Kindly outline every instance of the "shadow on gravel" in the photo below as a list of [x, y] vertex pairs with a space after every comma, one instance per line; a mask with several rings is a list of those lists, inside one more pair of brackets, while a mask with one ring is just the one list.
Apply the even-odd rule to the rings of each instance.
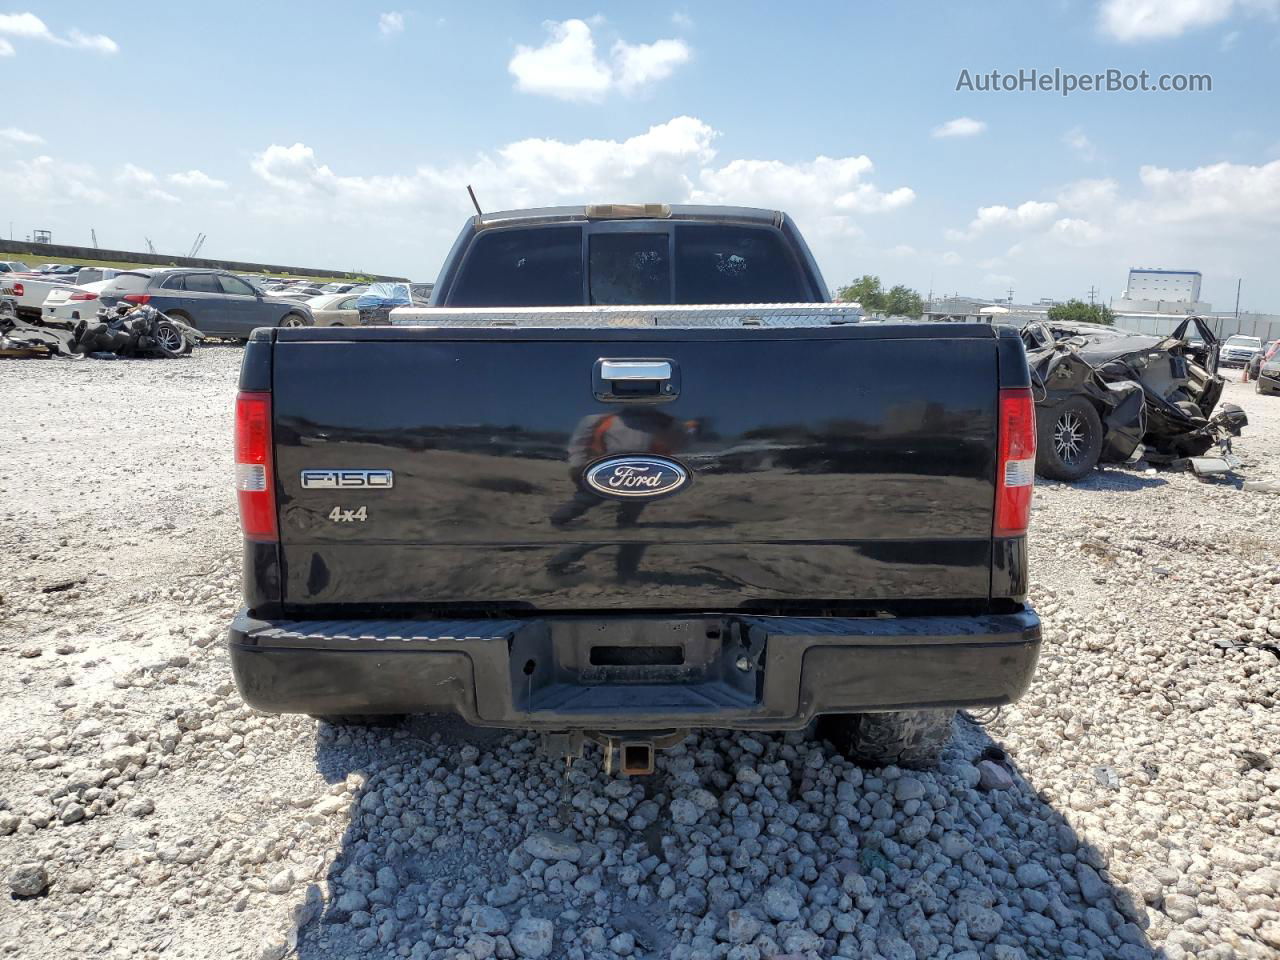
[[797, 734], [766, 736], [704, 731], [660, 757], [656, 775], [634, 780], [604, 777], [594, 746], [567, 774], [537, 754], [533, 738], [469, 728], [455, 719], [424, 717], [385, 729], [319, 725], [315, 762], [331, 788], [330, 813], [351, 820], [324, 878], [298, 906], [297, 956], [309, 960], [345, 957], [480, 960], [496, 957], [808, 960], [836, 957], [923, 960], [949, 955], [957, 960], [1081, 957], [1091, 960], [1150, 960], [1167, 956], [1147, 942], [1147, 908], [1107, 875], [1105, 862], [1026, 781], [985, 730], [964, 718], [936, 771], [860, 770], [823, 744]]
[[1082, 480], [1074, 484], [1066, 483], [1056, 484], [1063, 488], [1081, 487], [1088, 489], [1112, 492], [1135, 492], [1167, 485], [1169, 481], [1164, 477], [1116, 469], [1103, 469], [1095, 471]]

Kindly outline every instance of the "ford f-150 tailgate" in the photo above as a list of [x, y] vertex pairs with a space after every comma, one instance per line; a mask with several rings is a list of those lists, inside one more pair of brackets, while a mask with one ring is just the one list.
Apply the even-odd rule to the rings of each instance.
[[690, 329], [314, 328], [271, 331], [270, 373], [283, 609], [299, 616], [338, 616], [357, 605], [394, 614], [425, 610], [538, 612], [876, 609], [905, 602], [988, 603], [997, 575], [1001, 597], [1022, 593], [1020, 556], [993, 538], [999, 396], [1002, 379], [1027, 376], [1019, 341], [983, 325], [855, 325], [838, 327]]

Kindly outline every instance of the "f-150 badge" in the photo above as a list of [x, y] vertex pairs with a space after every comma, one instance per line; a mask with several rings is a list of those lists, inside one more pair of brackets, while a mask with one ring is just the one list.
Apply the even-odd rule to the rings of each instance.
[[672, 494], [686, 486], [691, 478], [687, 469], [674, 460], [652, 456], [624, 456], [608, 458], [593, 465], [585, 472], [585, 481], [594, 491], [606, 497], [619, 499], [656, 498]]
[[358, 469], [309, 469], [301, 471], [301, 486], [306, 489], [389, 489], [393, 487], [393, 471], [383, 469], [372, 470]]

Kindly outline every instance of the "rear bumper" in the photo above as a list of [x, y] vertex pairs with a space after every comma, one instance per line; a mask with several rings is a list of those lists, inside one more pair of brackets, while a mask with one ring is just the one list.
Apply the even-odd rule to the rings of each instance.
[[474, 725], [504, 728], [642, 730], [693, 727], [781, 730], [802, 727], [818, 714], [999, 705], [1015, 701], [1029, 686], [1039, 653], [1041, 626], [1033, 610], [967, 617], [838, 618], [722, 616], [688, 619], [647, 618], [432, 621], [262, 621], [241, 612], [231, 626], [228, 644], [235, 679], [246, 703], [267, 712], [324, 714], [455, 713]]

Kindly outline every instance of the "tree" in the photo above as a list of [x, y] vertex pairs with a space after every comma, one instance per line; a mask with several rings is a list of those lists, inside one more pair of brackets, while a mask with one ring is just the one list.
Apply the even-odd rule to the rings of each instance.
[[878, 276], [864, 275], [852, 284], [839, 289], [838, 296], [840, 300], [858, 302], [867, 313], [907, 316], [917, 318], [923, 313], [924, 302], [918, 292], [903, 285], [897, 285], [885, 292]]
[[879, 277], [871, 275], [863, 275], [860, 279], [849, 285], [840, 289], [838, 295], [841, 300], [858, 302], [867, 312], [879, 312], [884, 305], [885, 297]]
[[1094, 323], [1106, 325], [1114, 325], [1114, 313], [1107, 306], [1100, 304], [1090, 304], [1077, 299], [1072, 299], [1066, 303], [1053, 306], [1048, 311], [1047, 316], [1051, 322]]
[[924, 306], [921, 296], [915, 291], [902, 285], [896, 285], [889, 290], [886, 301], [882, 312], [888, 315], [918, 318], [922, 315]]

